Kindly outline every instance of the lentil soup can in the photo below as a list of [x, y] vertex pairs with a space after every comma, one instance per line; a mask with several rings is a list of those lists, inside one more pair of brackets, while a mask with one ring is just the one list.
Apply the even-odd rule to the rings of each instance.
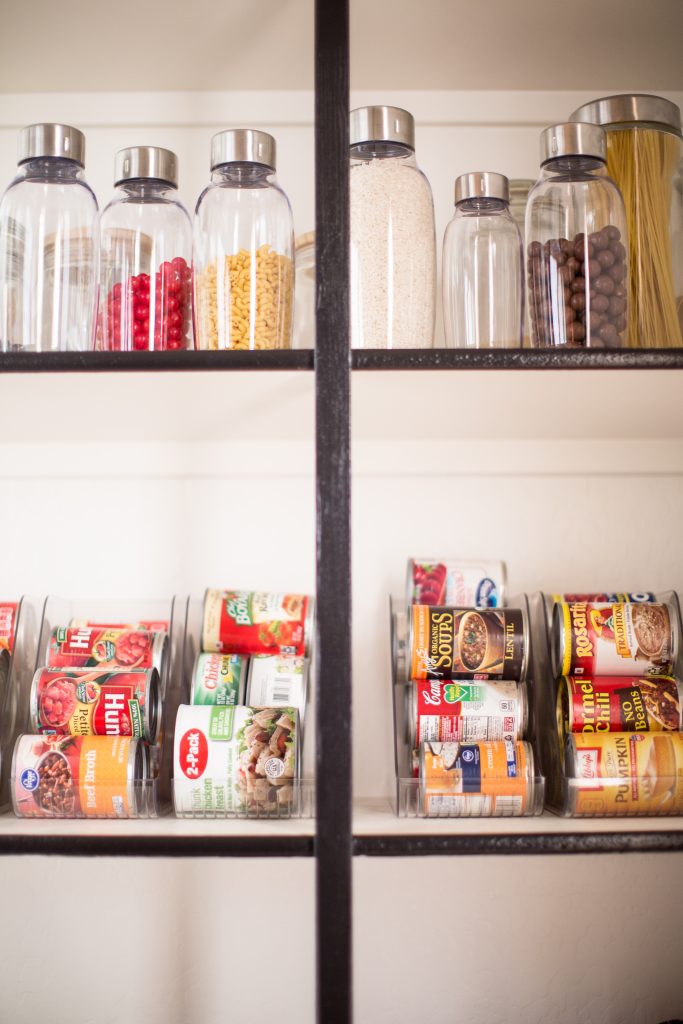
[[516, 741], [525, 734], [528, 717], [527, 684], [510, 681], [454, 681], [424, 680], [412, 683], [410, 688], [409, 743], [413, 749], [428, 741], [470, 741], [506, 739]]
[[11, 787], [14, 813], [22, 817], [135, 817], [139, 810], [138, 786], [148, 779], [147, 746], [141, 740], [120, 736], [46, 736], [22, 735], [17, 740], [14, 750]]
[[309, 654], [313, 627], [313, 600], [309, 596], [261, 592], [207, 590], [204, 602], [202, 645], [205, 652], [252, 654], [278, 654], [305, 656]]
[[14, 648], [15, 634], [17, 621], [18, 603], [8, 602], [2, 602], [0, 605], [0, 650], [6, 650], [11, 654]]
[[296, 707], [303, 721], [306, 703], [309, 667], [308, 659], [284, 656], [255, 656], [250, 659], [247, 689], [247, 704], [257, 707]]
[[597, 603], [575, 602], [555, 605], [553, 614], [554, 650], [556, 674], [564, 676], [639, 675], [671, 675], [676, 655], [671, 615], [667, 605], [655, 603], [630, 604], [624, 603]]
[[644, 733], [575, 734], [568, 737], [566, 745], [567, 813], [575, 815], [632, 815], [679, 814], [683, 812], [683, 734], [676, 732]]
[[66, 627], [55, 627], [52, 632], [48, 652], [48, 667], [98, 668], [103, 670], [128, 669], [156, 669], [164, 679], [168, 652], [168, 635], [163, 632], [155, 633], [143, 630], [125, 630], [91, 627], [81, 627], [74, 629]]
[[415, 559], [411, 557], [408, 561], [407, 582], [407, 605], [418, 604], [434, 606], [453, 606], [496, 607], [504, 604], [506, 588], [506, 567], [504, 562], [485, 560]]
[[562, 677], [559, 682], [557, 697], [557, 719], [561, 738], [570, 733], [637, 732], [677, 731], [682, 727], [683, 684], [673, 677], [652, 675], [643, 677]]
[[211, 707], [180, 705], [176, 720], [174, 750], [174, 797], [176, 814], [232, 814], [280, 811], [291, 803], [294, 793], [293, 784], [299, 772], [298, 716], [295, 708], [257, 708], [231, 705]]
[[32, 683], [30, 701], [32, 730], [37, 734], [130, 736], [155, 742], [160, 718], [160, 689], [159, 674], [155, 669], [126, 671], [96, 671], [52, 668], [42, 668], [35, 673]]
[[420, 747], [420, 774], [422, 805], [425, 816], [519, 816], [532, 812], [534, 805], [534, 760], [533, 751], [529, 743], [500, 740], [474, 743], [445, 742], [426, 742]]
[[482, 609], [437, 607], [414, 605], [410, 610], [409, 623], [410, 629], [408, 646], [410, 677], [415, 680], [464, 678], [475, 679], [498, 678], [518, 681], [526, 678], [529, 653], [529, 631], [527, 613], [521, 609]]
[[233, 654], [214, 654], [200, 653], [197, 657], [193, 672], [190, 702], [194, 705], [236, 705], [244, 703], [247, 672], [249, 659], [245, 655]]

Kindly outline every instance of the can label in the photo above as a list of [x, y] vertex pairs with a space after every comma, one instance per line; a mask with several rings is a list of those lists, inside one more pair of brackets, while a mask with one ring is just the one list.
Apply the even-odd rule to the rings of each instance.
[[254, 656], [250, 662], [247, 704], [257, 707], [296, 707], [303, 717], [306, 699], [308, 664], [305, 658], [279, 656]]
[[24, 735], [19, 737], [15, 750], [13, 786], [14, 808], [17, 815], [31, 817], [93, 817], [106, 816], [127, 817], [135, 813], [130, 771], [132, 744], [138, 742], [128, 737], [82, 736], [34, 736]]
[[507, 681], [481, 681], [477, 682], [426, 680], [413, 683], [415, 689], [414, 747], [427, 741], [496, 740], [502, 739], [517, 740], [522, 736], [524, 715], [519, 683]]
[[644, 592], [642, 593], [611, 593], [559, 594], [553, 594], [552, 598], [555, 603], [572, 603], [576, 602], [597, 603], [607, 603], [611, 604], [620, 603], [656, 603], [656, 596], [650, 592]]
[[634, 675], [644, 671], [646, 675], [669, 675], [673, 667], [673, 637], [669, 608], [663, 604], [596, 604], [577, 602], [558, 606], [561, 610], [560, 628], [563, 633], [563, 658], [560, 670], [562, 675], [588, 676], [603, 675]]
[[683, 812], [683, 733], [615, 733], [611, 734], [576, 734], [569, 738], [567, 752], [570, 800], [570, 808], [577, 814], [673, 814]]
[[0, 650], [6, 650], [11, 654], [14, 647], [18, 603], [4, 602], [0, 606]]
[[192, 705], [235, 705], [244, 703], [244, 697], [248, 660], [245, 656], [237, 654], [213, 654], [199, 653], [194, 667], [191, 701]]
[[100, 629], [93, 627], [82, 627], [74, 629], [56, 626], [52, 633], [48, 654], [48, 666], [85, 668], [96, 667], [104, 669], [131, 668], [149, 669], [162, 667], [155, 663], [155, 640], [160, 635], [141, 630]]
[[420, 604], [432, 606], [451, 606], [496, 607], [503, 603], [504, 566], [502, 562], [446, 561], [410, 559], [408, 566], [408, 604]]
[[307, 653], [306, 621], [310, 600], [307, 596], [261, 592], [208, 590], [205, 598], [203, 630], [203, 647], [205, 651], [245, 654], [285, 654], [303, 656]]
[[121, 622], [98, 622], [83, 618], [73, 618], [69, 624], [69, 628], [74, 629], [85, 627], [89, 627], [97, 629], [118, 630], [140, 630], [152, 632], [168, 632], [169, 628], [169, 624], [168, 620], [143, 620], [125, 623]]
[[563, 732], [588, 733], [617, 732], [678, 731], [681, 727], [681, 700], [679, 684], [675, 678], [665, 676], [631, 677], [569, 677], [561, 680], [558, 695], [558, 710]]
[[32, 691], [32, 724], [35, 732], [43, 734], [82, 735], [119, 735], [150, 739], [146, 727], [146, 710], [150, 692], [151, 671], [145, 670], [111, 672], [55, 669], [41, 669], [34, 676]]
[[484, 609], [479, 610], [412, 605], [412, 624], [410, 657], [411, 677], [416, 680], [429, 679], [469, 678], [475, 679], [498, 678], [518, 680], [523, 679], [526, 663], [526, 641], [524, 617], [521, 610], [506, 609], [502, 610]]
[[473, 743], [425, 743], [422, 748], [421, 771], [424, 795], [424, 810], [427, 815], [447, 814], [482, 815], [522, 815], [528, 804], [530, 765], [529, 749], [526, 743], [502, 740]]

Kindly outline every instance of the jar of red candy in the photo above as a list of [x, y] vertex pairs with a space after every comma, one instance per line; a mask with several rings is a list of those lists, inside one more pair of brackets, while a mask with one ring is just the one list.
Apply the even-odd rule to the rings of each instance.
[[115, 160], [116, 196], [103, 211], [101, 221], [100, 303], [97, 328], [97, 348], [118, 351], [176, 350], [192, 347], [192, 275], [191, 266], [192, 236], [191, 221], [177, 194], [177, 158], [171, 151], [155, 147], [133, 147], [118, 151]]

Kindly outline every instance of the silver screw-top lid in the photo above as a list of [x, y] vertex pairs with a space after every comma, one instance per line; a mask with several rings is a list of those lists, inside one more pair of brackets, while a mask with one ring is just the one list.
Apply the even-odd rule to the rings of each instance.
[[559, 158], [571, 156], [586, 156], [606, 161], [606, 136], [604, 130], [596, 124], [569, 122], [547, 127], [541, 134], [540, 146], [541, 158], [541, 164]]
[[413, 116], [407, 111], [398, 107], [378, 105], [356, 108], [350, 112], [350, 146], [371, 142], [392, 142], [404, 145], [415, 150], [415, 125]]
[[228, 163], [253, 163], [260, 164], [275, 170], [276, 166], [276, 141], [270, 134], [259, 130], [249, 129], [231, 129], [220, 132], [213, 136], [211, 143], [211, 170]]
[[140, 146], [127, 148], [117, 152], [115, 158], [115, 165], [114, 184], [119, 185], [126, 181], [138, 179], [149, 179], [160, 180], [177, 189], [177, 158], [174, 153], [164, 148]]
[[509, 185], [507, 177], [499, 173], [478, 171], [459, 176], [455, 182], [455, 205], [465, 200], [476, 198], [488, 198], [501, 200], [509, 203]]
[[80, 130], [68, 125], [53, 123], [40, 123], [27, 126], [19, 132], [19, 164], [35, 158], [55, 157], [72, 160], [84, 168], [85, 158], [85, 136]]
[[662, 97], [648, 94], [620, 94], [601, 98], [581, 106], [570, 115], [570, 121], [603, 125], [630, 124], [641, 122], [649, 122], [659, 126], [663, 129], [681, 137], [681, 110], [676, 104]]

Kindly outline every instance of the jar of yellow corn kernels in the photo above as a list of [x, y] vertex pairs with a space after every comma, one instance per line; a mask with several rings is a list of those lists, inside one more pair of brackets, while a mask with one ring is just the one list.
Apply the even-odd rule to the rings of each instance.
[[276, 141], [266, 132], [248, 129], [222, 131], [213, 137], [211, 149], [211, 183], [200, 196], [195, 211], [193, 245], [194, 277], [194, 309], [196, 344], [199, 349], [227, 349], [247, 350], [291, 348], [294, 278], [294, 243], [292, 213], [289, 200], [275, 179]]

